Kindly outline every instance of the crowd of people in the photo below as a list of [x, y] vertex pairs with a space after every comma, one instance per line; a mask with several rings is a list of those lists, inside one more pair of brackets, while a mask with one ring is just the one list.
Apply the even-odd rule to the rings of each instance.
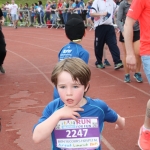
[[[64, 26], [67, 21], [67, 18], [73, 13], [74, 13], [81, 15], [86, 27], [87, 25], [93, 27], [93, 19], [90, 15], [90, 10], [92, 3], [93, 0], [88, 1], [86, 4], [82, 1], [84, 0], [60, 0], [56, 1], [54, 0], [52, 1], [48, 0], [45, 5], [41, 2], [43, 1], [38, 1], [37, 3], [31, 4], [31, 6], [28, 5], [28, 3], [22, 4], [15, 4], [15, 1], [11, 1], [11, 3], [7, 2], [4, 5], [3, 3], [1, 8], [3, 12], [4, 17], [6, 21], [12, 22], [12, 18], [10, 14], [12, 13], [9, 11], [13, 9], [15, 14], [17, 15], [16, 20], [18, 19], [21, 23], [25, 22], [27, 24], [34, 25], [38, 23], [38, 25], [52, 24], [55, 27], [57, 24], [58, 23], [62, 25], [61, 27], [65, 27]], [[12, 5], [17, 5], [14, 7], [12, 9]]]
[[[124, 0], [120, 1], [106, 0], [98, 0], [90, 1], [86, 4], [80, 0], [76, 1], [72, 0], [67, 1], [59, 0], [58, 3], [47, 1], [45, 8], [42, 4], [42, 1], [38, 1], [38, 4], [34, 3], [30, 9], [27, 4], [22, 9], [30, 10], [34, 14], [31, 20], [34, 24], [36, 17], [39, 24], [43, 24], [49, 20], [55, 25], [55, 16], [57, 12], [65, 31], [66, 35], [70, 41], [70, 42], [61, 49], [58, 55], [59, 61], [52, 72], [51, 81], [55, 84], [54, 95], [54, 101], [49, 103], [44, 110], [43, 115], [34, 127], [33, 136], [33, 140], [37, 143], [41, 142], [51, 135], [52, 135], [53, 150], [57, 150], [57, 140], [55, 140], [55, 128], [61, 119], [66, 119], [70, 118], [77, 121], [77, 117], [98, 117], [100, 133], [102, 132], [103, 124], [104, 121], [112, 122], [116, 122], [116, 129], [123, 129], [125, 125], [125, 119], [119, 115], [113, 110], [108, 107], [106, 103], [98, 99], [94, 100], [91, 98], [85, 96], [85, 95], [89, 88], [89, 84], [91, 73], [87, 65], [90, 58], [88, 51], [83, 48], [80, 43], [85, 33], [86, 18], [90, 18], [95, 29], [94, 47], [96, 60], [95, 62], [95, 66], [100, 69], [104, 69], [106, 65], [102, 62], [104, 55], [104, 46], [108, 45], [114, 64], [114, 69], [117, 70], [124, 67], [125, 72], [124, 81], [128, 83], [131, 82], [130, 71], [135, 71], [134, 77], [138, 83], [142, 83], [143, 81], [140, 71], [142, 63], [144, 70], [150, 84], [150, 33], [149, 26], [150, 12], [149, 14], [150, 6], [146, 0]], [[145, 119], [144, 124], [141, 128], [138, 143], [141, 150], [150, 150], [150, 99], [147, 104]], [[17, 13], [18, 7], [13, 0], [11, 6], [5, 7], [9, 12], [15, 28], [17, 28]], [[117, 44], [115, 29], [113, 25], [115, 21], [114, 17], [116, 14], [116, 23], [120, 31], [120, 35], [119, 40], [122, 44], [124, 52], [124, 61], [121, 60], [119, 48]], [[5, 59], [6, 53], [5, 47], [6, 45], [3, 35], [3, 45], [1, 46], [5, 52]], [[101, 145], [98, 145], [97, 149], [101, 150]], [[74, 69], [76, 65], [79, 69]], [[16, 10], [14, 15], [14, 7]], [[5, 15], [1, 13], [1, 17]], [[68, 53], [66, 55], [66, 49]], [[2, 70], [0, 70], [3, 74]]]

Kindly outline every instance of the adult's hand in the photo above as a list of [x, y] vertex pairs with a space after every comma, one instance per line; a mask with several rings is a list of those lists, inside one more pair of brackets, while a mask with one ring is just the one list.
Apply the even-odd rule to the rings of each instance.
[[126, 64], [128, 68], [132, 71], [135, 71], [136, 69], [136, 58], [134, 54], [130, 55], [132, 54], [126, 56]]

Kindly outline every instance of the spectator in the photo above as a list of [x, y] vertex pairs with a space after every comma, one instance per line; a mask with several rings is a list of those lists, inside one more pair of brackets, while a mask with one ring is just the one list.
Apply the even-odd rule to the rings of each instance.
[[14, 3], [16, 2], [13, 0], [11, 0], [12, 3], [9, 8], [9, 14], [11, 14], [12, 21], [15, 29], [17, 29], [18, 17], [19, 19], [18, 14], [18, 5]]
[[45, 8], [45, 22], [47, 22], [47, 20], [50, 20], [51, 10], [51, 4], [49, 0], [48, 0], [46, 5]]
[[58, 5], [57, 5], [59, 17], [61, 21], [61, 24], [64, 25], [64, 22], [62, 14], [63, 6], [64, 0], [58, 0]]
[[53, 27], [56, 23], [56, 3], [57, 2], [53, 1], [51, 7], [51, 11], [52, 21]]
[[24, 5], [20, 4], [18, 9], [19, 11], [19, 21], [22, 23], [19, 25], [22, 25], [23, 21], [23, 14], [22, 9], [23, 11], [23, 6]]
[[1, 9], [3, 13], [3, 16], [6, 21], [7, 18], [7, 11], [5, 5], [6, 4], [2, 4], [2, 8]]
[[108, 46], [112, 56], [114, 63], [114, 69], [116, 70], [124, 67], [120, 58], [120, 51], [117, 45], [116, 35], [115, 30], [113, 25], [113, 21], [112, 19], [113, 13], [117, 7], [114, 1], [113, 0], [105, 1], [94, 0], [90, 14], [93, 18], [94, 16], [95, 37], [95, 43], [94, 41], [95, 51], [96, 60], [95, 64], [97, 68], [105, 68], [104, 64], [102, 63], [103, 51], [105, 42]]
[[38, 9], [37, 7], [38, 11], [38, 21], [39, 25], [44, 24], [44, 7], [43, 9], [42, 1], [38, 1]]

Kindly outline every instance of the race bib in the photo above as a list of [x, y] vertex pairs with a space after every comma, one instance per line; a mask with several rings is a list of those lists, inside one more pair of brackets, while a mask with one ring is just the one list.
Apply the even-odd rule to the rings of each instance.
[[74, 119], [60, 120], [54, 130], [55, 137], [56, 141], [56, 147], [61, 149], [64, 150], [94, 150], [100, 146], [100, 135], [99, 122], [97, 117], [85, 117], [78, 119], [78, 121], [77, 123]]

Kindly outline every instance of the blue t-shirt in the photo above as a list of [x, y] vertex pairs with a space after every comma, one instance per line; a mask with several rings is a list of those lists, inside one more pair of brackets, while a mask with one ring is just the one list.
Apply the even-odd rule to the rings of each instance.
[[[117, 113], [115, 111], [108, 107], [108, 106], [104, 101], [97, 99], [92, 99], [89, 97], [85, 97], [87, 101], [87, 102], [82, 108], [85, 110], [82, 112], [77, 112], [79, 113], [81, 117], [98, 117], [99, 121], [100, 134], [102, 132], [104, 125], [104, 121], [112, 123], [117, 121], [118, 117]], [[59, 98], [58, 98], [48, 104], [45, 108], [43, 112], [42, 116], [39, 120], [38, 122], [34, 127], [34, 128], [39, 124], [44, 121], [48, 118], [56, 111], [64, 107], [64, 105], [63, 101]], [[60, 149], [56, 147], [56, 144], [54, 135], [54, 131], [53, 130], [51, 137], [52, 135], [52, 150], [60, 150]], [[99, 147], [99, 148], [95, 150], [101, 150], [101, 147]]]
[[[82, 59], [84, 61], [88, 64], [89, 58], [89, 52], [86, 50], [79, 44], [72, 42], [70, 42], [70, 43], [64, 46], [60, 51], [58, 55], [58, 59], [59, 61], [63, 60], [67, 58], [71, 58], [76, 57]], [[56, 88], [54, 88], [53, 99], [59, 98], [59, 96], [58, 92]]]

